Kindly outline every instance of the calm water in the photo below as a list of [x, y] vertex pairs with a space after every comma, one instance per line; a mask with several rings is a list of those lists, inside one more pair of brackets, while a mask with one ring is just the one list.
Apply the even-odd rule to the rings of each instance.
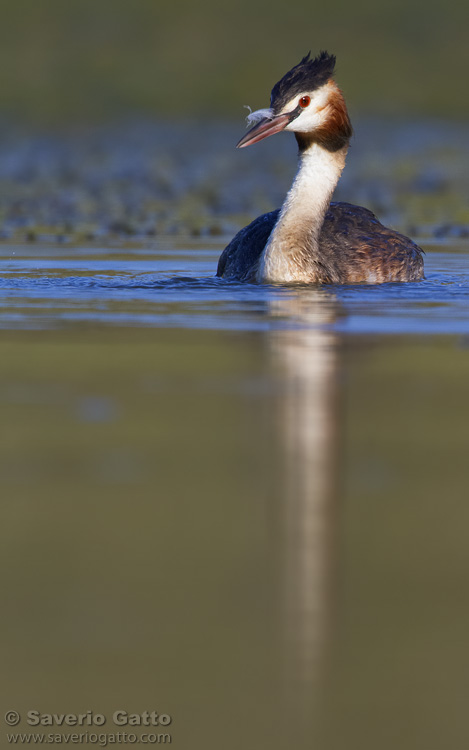
[[88, 322], [96, 326], [148, 327], [263, 332], [308, 326], [337, 333], [358, 334], [469, 334], [469, 241], [426, 241], [425, 280], [415, 284], [398, 284], [325, 287], [319, 290], [277, 288], [223, 281], [214, 276], [218, 258], [225, 243], [219, 240], [181, 241], [164, 239], [149, 242], [144, 247], [124, 248], [25, 246], [0, 246], [1, 273], [0, 288], [2, 297], [0, 326], [5, 329], [59, 329]]
[[114, 710], [168, 712], [173, 745], [182, 748], [419, 748], [464, 747], [468, 742], [469, 648], [467, 455], [469, 448], [469, 245], [465, 240], [426, 241], [426, 280], [418, 284], [290, 289], [225, 283], [212, 276], [224, 241], [171, 239], [112, 246], [1, 245], [0, 362], [3, 593], [4, 671], [9, 677], [2, 697], [8, 710], [77, 713], [89, 710], [107, 715], [106, 731], [116, 731], [111, 719]]

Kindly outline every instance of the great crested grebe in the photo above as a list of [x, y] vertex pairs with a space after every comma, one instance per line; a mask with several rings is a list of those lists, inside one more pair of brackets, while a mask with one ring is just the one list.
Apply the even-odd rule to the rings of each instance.
[[299, 150], [299, 168], [281, 209], [266, 213], [238, 232], [220, 256], [216, 275], [227, 279], [264, 283], [378, 283], [398, 281], [415, 281], [423, 278], [422, 250], [407, 237], [383, 226], [369, 209], [341, 202], [329, 202], [344, 167], [352, 129], [343, 95], [333, 79], [335, 56], [322, 51], [314, 60], [308, 54], [273, 87], [271, 94], [271, 107], [253, 112], [248, 118], [248, 124], [255, 123], [236, 146], [242, 148], [283, 130], [295, 132]]

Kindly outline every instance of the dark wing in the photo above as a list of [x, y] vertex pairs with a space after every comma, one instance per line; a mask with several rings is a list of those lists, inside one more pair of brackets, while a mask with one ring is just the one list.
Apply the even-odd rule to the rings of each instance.
[[423, 267], [422, 250], [409, 238], [382, 225], [373, 213], [367, 209], [346, 203], [331, 203], [326, 215], [320, 237], [321, 258], [329, 269], [333, 269], [331, 281], [342, 283], [380, 283], [392, 281], [415, 281], [423, 278]]
[[243, 281], [253, 281], [259, 258], [265, 246], [279, 215], [279, 209], [260, 216], [238, 232], [222, 253], [219, 259], [216, 276], [228, 279]]

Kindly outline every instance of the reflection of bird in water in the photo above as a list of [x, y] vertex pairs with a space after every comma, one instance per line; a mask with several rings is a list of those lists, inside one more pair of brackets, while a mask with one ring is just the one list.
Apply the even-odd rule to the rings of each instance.
[[260, 216], [239, 232], [225, 249], [219, 259], [217, 275], [226, 279], [271, 283], [299, 282], [304, 283], [379, 283], [393, 281], [414, 281], [423, 278], [422, 250], [408, 238], [383, 226], [368, 209], [345, 203], [329, 203], [344, 166], [352, 130], [344, 98], [332, 77], [336, 58], [323, 52], [312, 61], [309, 55], [285, 75], [272, 89], [270, 108], [253, 112], [247, 120], [254, 125], [238, 143], [238, 147], [245, 147], [283, 130], [294, 131], [299, 146], [299, 169], [281, 209]]
[[285, 670], [289, 691], [299, 713], [313, 710], [311, 689], [320, 690], [325, 674], [325, 657], [333, 624], [334, 577], [338, 512], [336, 493], [336, 477], [340, 471], [338, 447], [340, 426], [338, 371], [340, 367], [338, 337], [331, 327], [337, 317], [337, 306], [332, 295], [326, 295], [322, 289], [311, 287], [269, 299], [271, 317], [278, 316], [287, 324], [280, 329], [273, 327], [268, 337], [273, 364], [278, 375], [277, 432], [283, 460], [283, 519], [279, 526], [284, 554]]

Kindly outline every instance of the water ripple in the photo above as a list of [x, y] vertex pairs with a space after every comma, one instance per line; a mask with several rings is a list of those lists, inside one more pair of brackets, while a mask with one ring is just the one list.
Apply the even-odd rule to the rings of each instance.
[[156, 251], [143, 257], [139, 251], [128, 250], [116, 263], [108, 259], [109, 250], [103, 249], [101, 258], [94, 249], [92, 259], [79, 252], [74, 258], [51, 258], [47, 248], [37, 248], [34, 259], [15, 250], [0, 266], [3, 275], [0, 279], [1, 328], [54, 328], [72, 324], [93, 323], [97, 325], [205, 328], [236, 330], [259, 330], [292, 326], [323, 326], [346, 333], [469, 333], [469, 258], [466, 252], [443, 252], [440, 245], [436, 252], [428, 251], [426, 262], [426, 279], [420, 283], [313, 287], [264, 286], [225, 281], [214, 276], [215, 261], [207, 259], [206, 251], [188, 253], [184, 248], [174, 249], [169, 260], [165, 249], [164, 261]]

